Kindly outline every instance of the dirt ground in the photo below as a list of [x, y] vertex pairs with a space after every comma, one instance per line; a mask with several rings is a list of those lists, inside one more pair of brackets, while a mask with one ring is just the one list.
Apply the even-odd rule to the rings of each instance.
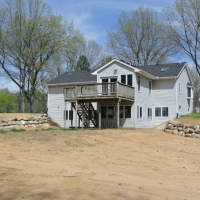
[[157, 200], [196, 200], [200, 198], [200, 139], [186, 138], [165, 133], [160, 130], [124, 130], [109, 129], [105, 130], [63, 131], [29, 131], [18, 133], [12, 133], [0, 134], [0, 200], [17, 200], [22, 199], [41, 200], [69, 199], [75, 200], [79, 199], [83, 200], [94, 199], [100, 200], [104, 199]]

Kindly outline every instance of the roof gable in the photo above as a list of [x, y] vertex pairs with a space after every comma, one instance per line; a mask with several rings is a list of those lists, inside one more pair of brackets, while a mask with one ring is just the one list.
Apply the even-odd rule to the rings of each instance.
[[134, 71], [138, 71], [138, 69], [136, 67], [129, 64], [123, 61], [115, 59], [114, 59], [108, 63], [100, 68], [96, 70], [91, 74], [96, 75], [103, 70], [111, 65], [115, 62], [122, 64], [127, 67], [136, 70]]

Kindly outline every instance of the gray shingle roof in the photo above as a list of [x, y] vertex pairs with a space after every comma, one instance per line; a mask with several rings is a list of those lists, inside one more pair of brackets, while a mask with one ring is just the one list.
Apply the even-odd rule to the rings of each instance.
[[[182, 62], [180, 63], [174, 63], [162, 64], [154, 65], [138, 66], [134, 66], [134, 67], [142, 70], [156, 77], [161, 77], [159, 78], [166, 77], [174, 77], [178, 76], [178, 75], [186, 63], [187, 62]], [[47, 83], [48, 84], [68, 84], [78, 82], [78, 83], [83, 82], [89, 82], [94, 81], [92, 82], [97, 82], [97, 78], [96, 76], [91, 74], [94, 70], [92, 71], [87, 71], [83, 70], [85, 71], [76, 71], [66, 72], [58, 76]]]
[[81, 82], [91, 82], [91, 81], [95, 82], [97, 81], [97, 77], [96, 76], [91, 74], [92, 72], [93, 71], [89, 71], [83, 70], [85, 71], [76, 71], [66, 72], [58, 76], [47, 83], [48, 84], [63, 84], [67, 83], [67, 84], [76, 82], [80, 83]]
[[140, 69], [147, 72], [148, 73], [156, 77], [171, 77], [178, 76], [178, 75], [182, 69], [183, 67], [186, 63], [187, 62], [183, 62], [179, 63], [172, 63], [164, 64], [152, 65], [140, 66], [136, 66], [136, 68]]

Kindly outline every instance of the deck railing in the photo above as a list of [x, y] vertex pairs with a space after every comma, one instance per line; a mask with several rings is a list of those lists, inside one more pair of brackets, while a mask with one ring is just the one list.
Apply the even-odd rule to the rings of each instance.
[[115, 83], [102, 83], [83, 85], [78, 85], [74, 87], [66, 88], [64, 90], [64, 95], [66, 100], [75, 99], [80, 99], [84, 98], [86, 99], [99, 98], [97, 99], [106, 98], [116, 98], [120, 97], [121, 98], [132, 99], [133, 101], [134, 97], [134, 88], [130, 86], [122, 84], [118, 82], [113, 82]]

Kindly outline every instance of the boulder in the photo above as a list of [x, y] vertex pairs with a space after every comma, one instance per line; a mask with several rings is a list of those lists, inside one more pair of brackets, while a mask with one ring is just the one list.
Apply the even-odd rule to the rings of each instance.
[[191, 137], [191, 134], [187, 133], [186, 132], [185, 137]]
[[193, 128], [189, 128], [189, 133], [194, 133], [194, 129]]
[[179, 134], [178, 133], [178, 130], [173, 130], [172, 134], [173, 133], [175, 135]]
[[183, 133], [189, 133], [189, 128], [185, 128], [183, 131], [185, 132]]
[[191, 136], [193, 138], [197, 138], [197, 134], [196, 133], [192, 133]]

